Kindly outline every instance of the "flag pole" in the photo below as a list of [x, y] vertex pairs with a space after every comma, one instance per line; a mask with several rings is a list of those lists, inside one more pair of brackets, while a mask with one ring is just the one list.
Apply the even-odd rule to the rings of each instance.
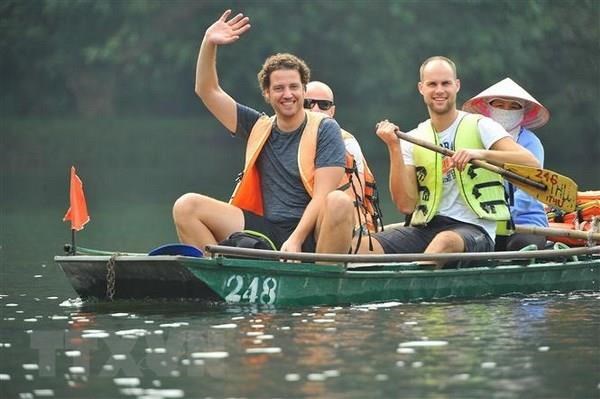
[[71, 255], [76, 255], [76, 250], [75, 233], [75, 229], [71, 229], [72, 234], [71, 237]]

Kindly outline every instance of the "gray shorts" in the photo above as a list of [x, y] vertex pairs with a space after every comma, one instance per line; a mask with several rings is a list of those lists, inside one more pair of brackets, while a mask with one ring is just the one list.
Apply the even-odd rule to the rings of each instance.
[[423, 253], [429, 244], [438, 233], [449, 230], [458, 233], [463, 239], [465, 244], [465, 248], [464, 252], [488, 252], [494, 250], [494, 242], [485, 231], [483, 228], [472, 224], [461, 222], [451, 218], [443, 216], [435, 216], [426, 226], [403, 226], [391, 227], [381, 232], [372, 235], [382, 246], [386, 254], [403, 253]]

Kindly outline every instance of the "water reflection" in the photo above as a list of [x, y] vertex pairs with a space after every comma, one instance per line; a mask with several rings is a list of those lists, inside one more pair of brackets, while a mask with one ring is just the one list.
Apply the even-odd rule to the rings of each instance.
[[461, 302], [408, 304], [394, 303], [346, 307], [319, 307], [281, 309], [182, 302], [122, 301], [108, 304], [78, 301], [58, 270], [40, 266], [4, 268], [0, 298], [1, 321], [0, 346], [0, 392], [2, 397], [288, 397], [329, 398], [398, 397], [399, 393], [408, 398], [492, 397], [505, 398], [536, 397], [595, 397], [598, 393], [599, 326], [598, 295], [554, 295]]

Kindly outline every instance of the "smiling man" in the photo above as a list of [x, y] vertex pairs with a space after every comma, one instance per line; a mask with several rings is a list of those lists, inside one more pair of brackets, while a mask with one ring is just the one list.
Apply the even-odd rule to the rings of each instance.
[[[264, 98], [274, 111], [274, 115], [270, 117], [237, 102], [220, 87], [216, 67], [217, 46], [235, 43], [250, 27], [249, 18], [239, 13], [230, 19], [232, 11], [228, 10], [206, 30], [198, 55], [195, 90], [208, 109], [233, 135], [246, 140], [246, 160], [243, 174], [228, 204], [201, 194], [189, 193], [182, 196], [174, 204], [173, 215], [180, 242], [201, 247], [222, 241], [236, 231], [253, 230], [268, 236], [281, 251], [347, 253], [351, 241], [353, 204], [343, 192], [336, 190], [345, 172], [345, 150], [339, 126], [335, 121], [325, 115], [304, 110], [305, 89], [310, 77], [310, 70], [302, 60], [292, 54], [276, 54], [267, 59], [258, 74], [258, 80]], [[348, 237], [341, 241], [335, 231], [348, 232]]]
[[[387, 120], [378, 123], [376, 133], [387, 146], [390, 157], [390, 190], [393, 202], [400, 211], [410, 216], [405, 227], [396, 225], [374, 235], [373, 253], [412, 253], [479, 252], [493, 251], [494, 245], [496, 222], [510, 218], [500, 175], [472, 166], [469, 161], [477, 159], [497, 164], [516, 163], [537, 167], [538, 163], [533, 155], [515, 142], [509, 134], [496, 122], [489, 118], [456, 110], [456, 99], [460, 86], [454, 62], [445, 57], [436, 56], [428, 59], [421, 65], [418, 89], [427, 107], [430, 118], [407, 134], [424, 139], [455, 151], [454, 157], [446, 157], [398, 138], [394, 132], [400, 128]], [[434, 266], [441, 267], [446, 263], [439, 260]], [[361, 253], [370, 252], [361, 244]]]

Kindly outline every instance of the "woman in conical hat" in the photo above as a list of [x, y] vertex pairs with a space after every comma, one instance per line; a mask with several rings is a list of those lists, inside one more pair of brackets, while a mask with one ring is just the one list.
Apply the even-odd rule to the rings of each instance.
[[[518, 143], [530, 151], [538, 160], [543, 169], [544, 155], [544, 149], [540, 140], [530, 129], [541, 127], [548, 122], [550, 115], [547, 109], [525, 90], [510, 78], [506, 78], [488, 88], [466, 102], [463, 106], [464, 111], [481, 114], [490, 117], [502, 125], [513, 137]], [[517, 225], [527, 225], [547, 227], [548, 223], [543, 205], [537, 200], [518, 188], [507, 182], [506, 186], [513, 222]], [[505, 226], [499, 226], [496, 239], [496, 250], [518, 250], [533, 243], [540, 249], [544, 249], [546, 242], [546, 237], [537, 235], [520, 233], [509, 235]]]

